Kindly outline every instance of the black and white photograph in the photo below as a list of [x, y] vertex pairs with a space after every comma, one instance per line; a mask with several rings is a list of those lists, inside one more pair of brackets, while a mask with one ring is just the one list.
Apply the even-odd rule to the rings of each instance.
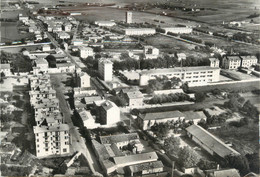
[[260, 0], [0, 0], [0, 162], [0, 176], [22, 177], [133, 177], [260, 177], [259, 155], [260, 133]]

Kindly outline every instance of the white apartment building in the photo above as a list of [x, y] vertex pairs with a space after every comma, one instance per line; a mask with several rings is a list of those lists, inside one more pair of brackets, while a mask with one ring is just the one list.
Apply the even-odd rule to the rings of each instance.
[[129, 29], [125, 29], [125, 35], [130, 35], [128, 36], [137, 35], [152, 35], [156, 33], [155, 29], [151, 28], [127, 28]]
[[180, 67], [172, 68], [158, 69], [154, 69], [143, 71], [139, 73], [140, 77], [139, 85], [142, 86], [147, 85], [149, 80], [156, 79], [156, 77], [159, 77], [166, 76], [169, 78], [175, 77], [179, 78], [184, 82], [188, 82], [188, 84], [193, 86], [200, 85], [206, 85], [207, 83], [214, 82], [219, 82], [220, 68], [215, 68], [208, 66], [201, 66], [199, 67]]
[[192, 28], [186, 27], [168, 27], [164, 28], [161, 29], [164, 29], [166, 33], [169, 32], [175, 33], [178, 34], [187, 34], [192, 33]]
[[81, 72], [78, 76], [78, 86], [82, 88], [86, 87], [90, 87], [91, 86], [90, 83], [90, 76], [86, 73]]
[[93, 49], [89, 47], [80, 46], [79, 48], [80, 52], [80, 57], [85, 59], [86, 58], [89, 56], [93, 56], [94, 54]]
[[113, 69], [113, 62], [107, 59], [101, 59], [100, 61], [99, 59], [98, 66], [98, 70], [101, 77], [105, 82], [110, 81], [112, 81]]
[[103, 100], [99, 101], [95, 101], [94, 104], [97, 110], [97, 116], [99, 119], [101, 125], [113, 125], [120, 121], [120, 110], [116, 104], [108, 100]]
[[44, 90], [35, 90], [29, 91], [30, 99], [33, 100], [46, 98], [51, 99], [56, 98], [56, 91], [53, 89], [48, 89]]
[[50, 51], [51, 49], [50, 45], [43, 45], [42, 47], [42, 51], [45, 52], [46, 51]]
[[145, 59], [154, 59], [158, 58], [159, 54], [159, 49], [156, 48], [152, 46], [144, 46], [143, 52]]
[[241, 58], [238, 56], [225, 56], [223, 59], [222, 65], [224, 69], [236, 69], [240, 67], [241, 65]]
[[241, 59], [242, 57], [241, 67], [248, 68], [249, 68], [253, 65], [256, 65], [258, 60], [255, 56], [242, 56]]
[[35, 141], [36, 147], [36, 156], [40, 158], [42, 157], [43, 158], [47, 156], [56, 155], [61, 155], [70, 153], [70, 143], [69, 126], [66, 124], [57, 124], [53, 126], [34, 126]]
[[126, 23], [130, 24], [131, 22], [132, 24], [132, 12], [128, 11], [126, 13]]

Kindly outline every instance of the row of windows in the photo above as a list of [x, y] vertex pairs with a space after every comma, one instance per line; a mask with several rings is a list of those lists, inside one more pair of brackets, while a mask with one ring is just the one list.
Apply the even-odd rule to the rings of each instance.
[[[195, 72], [191, 73], [193, 72], [181, 73], [184, 74], [188, 75], [195, 74], [200, 74], [213, 73], [213, 71], [207, 71], [209, 72], [204, 71], [202, 72]], [[174, 74], [165, 74], [167, 76], [180, 76], [180, 73], [176, 73]], [[164, 74], [157, 75], [152, 74], [151, 77], [157, 77], [164, 76]]]

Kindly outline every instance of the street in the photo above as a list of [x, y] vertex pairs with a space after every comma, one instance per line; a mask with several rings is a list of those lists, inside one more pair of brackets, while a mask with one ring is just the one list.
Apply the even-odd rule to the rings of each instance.
[[51, 75], [51, 83], [56, 91], [56, 95], [59, 100], [60, 108], [60, 110], [63, 114], [64, 119], [67, 124], [68, 124], [70, 128], [70, 132], [71, 152], [77, 152], [75, 151], [81, 152], [86, 158], [89, 164], [91, 170], [94, 175], [98, 176], [102, 176], [101, 174], [102, 170], [100, 168], [93, 152], [90, 153], [89, 149], [88, 148], [92, 148], [90, 146], [87, 148], [85, 141], [85, 140], [81, 135], [78, 130], [78, 127], [75, 127], [71, 119], [72, 114], [68, 104], [64, 96], [63, 92], [65, 89], [62, 83], [61, 84], [61, 79], [59, 75], [55, 74], [56, 75]]

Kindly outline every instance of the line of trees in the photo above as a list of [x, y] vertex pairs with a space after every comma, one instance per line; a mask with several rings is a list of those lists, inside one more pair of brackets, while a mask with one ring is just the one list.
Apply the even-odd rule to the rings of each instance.
[[150, 99], [148, 103], [151, 104], [158, 104], [167, 103], [176, 102], [187, 101], [191, 101], [191, 99], [189, 95], [182, 93], [178, 93], [172, 94], [173, 93], [166, 95], [167, 94], [156, 95], [151, 99]]
[[184, 35], [180, 35], [180, 38], [184, 39], [195, 42], [196, 43], [200, 43], [200, 45], [203, 41], [200, 39], [195, 38], [190, 36]]

